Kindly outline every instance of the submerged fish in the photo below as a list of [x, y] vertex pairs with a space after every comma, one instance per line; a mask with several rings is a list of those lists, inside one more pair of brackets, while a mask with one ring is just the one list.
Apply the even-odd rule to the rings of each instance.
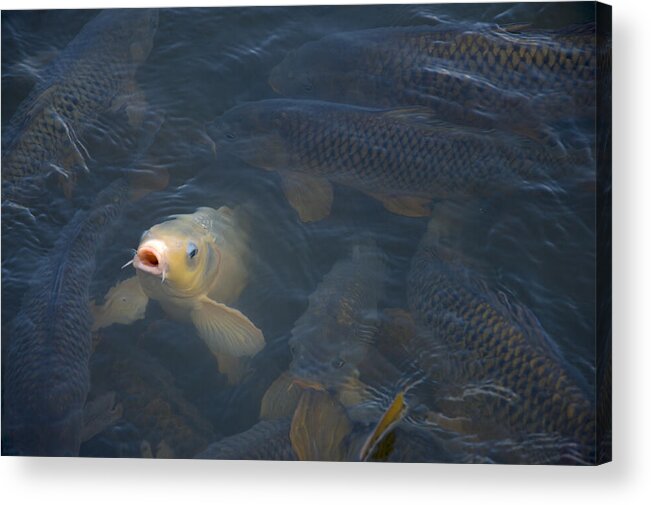
[[419, 105], [429, 107], [447, 120], [468, 121], [482, 127], [507, 127], [522, 126], [545, 117], [570, 117], [580, 114], [593, 116], [595, 112], [596, 35], [594, 23], [560, 30], [535, 30], [524, 27], [467, 26], [449, 25], [379, 28], [352, 32], [336, 33], [306, 44], [289, 54], [272, 70], [269, 82], [275, 91], [285, 96], [323, 99], [368, 106]]
[[[408, 299], [417, 323], [425, 327], [434, 341], [440, 341], [453, 361], [450, 391], [456, 391], [456, 396], [441, 387], [437, 394], [441, 397], [442, 412], [430, 416], [434, 423], [462, 434], [481, 438], [484, 429], [487, 438], [505, 446], [507, 461], [594, 463], [595, 422], [593, 405], [575, 375], [563, 361], [559, 352], [530, 310], [487, 286], [470, 270], [448, 246], [450, 209], [440, 208], [431, 222], [414, 258], [408, 280]], [[522, 451], [541, 451], [522, 458]]]
[[291, 420], [287, 419], [262, 420], [247, 431], [225, 438], [211, 445], [203, 451], [195, 456], [196, 459], [244, 460], [279, 460], [292, 461], [297, 459], [290, 442], [289, 436]]
[[96, 263], [96, 255], [102, 244], [102, 238], [109, 226], [116, 220], [130, 195], [129, 185], [124, 181], [118, 180], [101, 193], [90, 211], [79, 211], [70, 223], [64, 227], [51, 253], [37, 266], [30, 289], [26, 293], [21, 310], [11, 324], [6, 357], [3, 361], [3, 402], [2, 445], [4, 454], [71, 456], [78, 454], [84, 427], [84, 406], [90, 385], [88, 365], [92, 347], [91, 328], [92, 319], [89, 310], [89, 287]]
[[11, 199], [30, 178], [58, 171], [67, 182], [73, 175], [72, 168], [85, 167], [90, 156], [82, 142], [83, 135], [89, 125], [103, 113], [125, 107], [132, 121], [137, 121], [141, 98], [134, 77], [137, 69], [149, 55], [158, 23], [158, 12], [154, 9], [110, 9], [102, 12], [87, 24], [44, 72], [45, 78], [21, 104], [12, 118], [3, 138], [2, 173], [4, 199]]
[[119, 338], [107, 338], [101, 342], [97, 360], [91, 360], [93, 388], [91, 394], [105, 389], [114, 391], [123, 408], [123, 422], [128, 423], [135, 428], [134, 437], [143, 449], [151, 451], [151, 457], [165, 457], [188, 458], [203, 450], [215, 436], [211, 425], [185, 396], [176, 384], [173, 375], [161, 362], [136, 345]]
[[432, 198], [456, 198], [511, 190], [526, 182], [544, 180], [578, 173], [589, 158], [587, 151], [568, 151], [558, 148], [548, 148], [517, 136], [483, 131], [440, 122], [421, 109], [376, 110], [325, 102], [280, 99], [247, 103], [234, 107], [215, 121], [209, 132], [218, 148], [234, 154], [255, 167], [279, 171], [285, 193], [304, 221], [318, 220], [329, 214], [333, 196], [331, 182], [343, 184], [360, 190], [378, 199], [391, 211], [408, 216], [424, 216], [430, 213], [429, 205]]
[[377, 305], [384, 292], [385, 260], [380, 250], [372, 243], [354, 245], [351, 257], [338, 261], [310, 296], [307, 310], [295, 323], [289, 342], [292, 358], [290, 373], [298, 382], [334, 391], [345, 390], [348, 382], [357, 378], [359, 374], [358, 366], [372, 346], [376, 326], [378, 322]]
[[387, 436], [401, 420], [407, 409], [401, 392], [392, 401], [379, 420], [369, 429], [355, 426], [349, 418], [343, 405], [329, 393], [308, 388], [302, 391], [299, 401], [292, 412], [285, 418], [263, 420], [245, 432], [224, 439], [210, 446], [195, 457], [201, 459], [248, 459], [322, 461], [361, 461], [372, 460], [378, 449], [383, 449], [389, 453], [394, 449], [381, 447]]
[[248, 260], [250, 256], [245, 220], [241, 209], [232, 210], [226, 206], [216, 209], [201, 207], [193, 214], [172, 216], [170, 220], [156, 225], [144, 233], [132, 263], [136, 270], [138, 283], [128, 279], [112, 289], [113, 293], [129, 291], [129, 298], [137, 309], [112, 302], [114, 297], [109, 297], [106, 303], [95, 312], [103, 318], [96, 325], [107, 326], [115, 322], [128, 323], [141, 317], [150, 298], [156, 300], [170, 316], [178, 320], [192, 322], [200, 336], [216, 356], [221, 371], [229, 375], [230, 381], [235, 381], [239, 372], [239, 357], [254, 355], [266, 345], [262, 333], [249, 318], [229, 305], [236, 301], [248, 282]]

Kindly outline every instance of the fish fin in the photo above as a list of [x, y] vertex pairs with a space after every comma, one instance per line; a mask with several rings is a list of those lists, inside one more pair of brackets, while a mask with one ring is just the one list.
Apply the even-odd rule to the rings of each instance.
[[395, 397], [379, 421], [370, 435], [365, 442], [359, 454], [360, 461], [366, 461], [378, 447], [386, 436], [405, 415], [407, 408], [404, 399], [404, 392], [400, 391]]
[[333, 191], [331, 183], [326, 179], [295, 172], [284, 171], [280, 172], [283, 190], [289, 202], [298, 213], [301, 221], [306, 222], [318, 221], [328, 216], [331, 209], [333, 198]]
[[338, 401], [345, 407], [352, 407], [357, 406], [364, 402], [369, 401], [373, 399], [373, 395], [366, 384], [358, 378], [350, 375], [343, 383], [339, 384], [337, 396]]
[[213, 353], [218, 363], [219, 371], [227, 376], [228, 383], [232, 385], [238, 384], [241, 382], [247, 371], [247, 366], [243, 359], [223, 353]]
[[153, 458], [153, 452], [151, 446], [151, 445], [148, 440], [143, 440], [140, 444], [140, 457], [143, 458]]
[[143, 124], [148, 106], [144, 92], [139, 87], [135, 80], [129, 80], [125, 86], [122, 93], [116, 96], [111, 103], [110, 111], [116, 113], [122, 111], [126, 114], [129, 125], [134, 128], [139, 128]]
[[143, 291], [137, 276], [133, 276], [116, 284], [106, 294], [104, 298], [105, 302], [102, 306], [98, 307], [92, 304], [90, 308], [93, 319], [92, 331], [93, 331], [116, 324], [121, 324], [128, 325], [140, 319], [144, 318], [149, 299], [147, 295]]
[[267, 419], [265, 420], [288, 418], [292, 416], [296, 409], [299, 401], [302, 394], [303, 388], [296, 383], [288, 372], [283, 372], [271, 385], [267, 390], [262, 398], [260, 410], [260, 419]]
[[170, 446], [165, 440], [161, 440], [157, 446], [154, 457], [157, 459], [174, 459], [175, 455], [174, 451]]
[[373, 193], [367, 193], [382, 203], [387, 210], [396, 214], [409, 217], [426, 217], [431, 215], [430, 203], [432, 198], [408, 195], [392, 195]]
[[75, 181], [70, 177], [64, 177], [63, 175], [59, 175], [59, 185], [64, 194], [64, 195], [67, 200], [71, 200], [75, 184]]
[[87, 403], [84, 408], [83, 425], [81, 436], [81, 441], [84, 442], [90, 439], [112, 425], [123, 416], [123, 408], [121, 403], [116, 403], [116, 394], [113, 392], [109, 392]]
[[170, 178], [169, 171], [164, 167], [160, 167], [150, 166], [152, 167], [130, 170], [127, 173], [127, 178], [132, 188], [130, 197], [132, 201], [137, 201], [151, 192], [164, 190], [169, 183]]
[[325, 392], [308, 389], [303, 392], [291, 422], [290, 437], [292, 447], [299, 460], [306, 461], [340, 461], [344, 460], [346, 453], [344, 445], [345, 440], [352, 430], [352, 425], [342, 405]]
[[237, 357], [254, 355], [264, 347], [265, 343], [264, 337], [260, 329], [255, 326], [246, 316], [239, 311], [210, 299], [205, 296], [198, 301], [197, 305], [191, 313], [191, 318], [201, 337], [206, 343], [213, 353], [219, 354], [223, 353]]

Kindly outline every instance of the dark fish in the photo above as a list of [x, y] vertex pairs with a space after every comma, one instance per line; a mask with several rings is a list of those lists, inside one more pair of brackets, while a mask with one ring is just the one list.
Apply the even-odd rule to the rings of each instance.
[[457, 198], [511, 190], [524, 183], [576, 174], [590, 158], [588, 150], [572, 151], [546, 147], [514, 135], [496, 132], [491, 133], [438, 121], [421, 109], [377, 110], [332, 103], [302, 100], [265, 100], [236, 106], [217, 119], [209, 132], [216, 144], [217, 149], [232, 153], [254, 166], [280, 172], [285, 193], [304, 221], [317, 220], [328, 215], [332, 200], [331, 182], [343, 184], [363, 191], [381, 200], [390, 211], [409, 216], [424, 216], [430, 213], [429, 205], [432, 198]]
[[[503, 462], [574, 463], [594, 463], [595, 423], [594, 407], [576, 375], [562, 360], [560, 354], [531, 311], [475, 279], [477, 275], [464, 265], [449, 247], [449, 209], [436, 208], [436, 218], [432, 220], [414, 258], [408, 280], [408, 300], [417, 322], [426, 328], [432, 340], [441, 342], [453, 362], [450, 388], [441, 387], [437, 393], [441, 399], [441, 413], [432, 415], [431, 420], [442, 427], [460, 431], [462, 435], [494, 440], [491, 450], [498, 450], [503, 443]], [[491, 460], [500, 458], [491, 452]]]
[[195, 456], [196, 459], [252, 460], [296, 460], [289, 437], [291, 421], [290, 419], [263, 420], [246, 431], [223, 439], [211, 445], [202, 452]]
[[185, 398], [183, 392], [179, 389], [171, 372], [158, 360], [132, 343], [125, 343], [124, 339], [111, 337], [101, 341], [97, 362], [91, 361], [93, 393], [104, 390], [113, 391], [123, 408], [123, 420], [131, 425], [137, 430], [142, 456], [173, 458], [191, 458], [198, 452], [206, 448], [215, 437], [211, 424], [203, 417], [195, 406]]
[[382, 28], [332, 34], [289, 53], [271, 73], [270, 83], [275, 91], [285, 96], [323, 99], [368, 106], [419, 105], [429, 107], [448, 120], [469, 122], [481, 127], [518, 126], [526, 130], [528, 121], [549, 117], [570, 117], [582, 114], [593, 118], [595, 111], [595, 95], [596, 40], [594, 23], [561, 30], [535, 30], [524, 27], [469, 27], [453, 25]]
[[134, 78], [137, 69], [149, 55], [158, 23], [158, 12], [154, 9], [110, 9], [102, 12], [87, 24], [44, 72], [45, 78], [21, 104], [11, 120], [3, 139], [2, 173], [4, 198], [12, 199], [34, 177], [45, 175], [54, 171], [60, 173], [66, 182], [72, 179], [74, 166], [87, 169], [86, 161], [90, 156], [82, 142], [83, 135], [92, 122], [103, 113], [133, 104], [125, 109], [131, 121], [137, 121], [139, 113], [137, 102], [143, 100]]
[[354, 245], [351, 257], [338, 261], [310, 296], [307, 310], [295, 323], [289, 343], [293, 357], [289, 373], [301, 382], [336, 391], [346, 390], [359, 374], [358, 367], [372, 346], [377, 320], [377, 304], [383, 294], [385, 264], [383, 255], [375, 245], [371, 243]]
[[128, 184], [121, 178], [99, 194], [92, 210], [78, 212], [69, 224], [64, 227], [52, 251], [36, 267], [31, 286], [25, 295], [21, 310], [9, 326], [8, 348], [3, 360], [3, 398], [2, 449], [4, 454], [72, 456], [78, 454], [82, 435], [84, 408], [89, 387], [89, 374], [88, 365], [92, 347], [91, 328], [92, 319], [89, 310], [89, 288], [102, 238], [109, 226], [117, 219], [130, 193]]

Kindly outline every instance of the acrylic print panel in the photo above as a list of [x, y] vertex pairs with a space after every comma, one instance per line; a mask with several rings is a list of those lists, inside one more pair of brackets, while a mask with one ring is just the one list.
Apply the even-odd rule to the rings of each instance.
[[610, 460], [611, 308], [610, 6], [588, 2], [179, 9], [2, 11], [2, 455], [592, 465]]

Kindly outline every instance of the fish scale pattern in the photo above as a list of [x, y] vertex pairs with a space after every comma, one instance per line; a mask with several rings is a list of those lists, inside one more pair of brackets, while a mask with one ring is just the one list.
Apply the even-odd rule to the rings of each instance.
[[569, 438], [580, 445], [582, 457], [586, 461], [594, 460], [595, 417], [592, 403], [557, 359], [532, 334], [539, 329], [520, 320], [502, 306], [499, 300], [466, 280], [466, 272], [458, 265], [449, 265], [438, 256], [435, 248], [426, 237], [413, 261], [408, 282], [408, 297], [411, 309], [419, 323], [426, 327], [431, 336], [442, 341], [452, 355], [460, 358], [455, 373], [456, 379], [468, 383], [489, 381], [496, 389], [505, 391], [501, 397], [486, 395], [483, 405], [474, 404], [470, 410], [470, 416], [484, 415], [511, 435], [523, 437], [538, 433], [555, 433]]
[[515, 186], [522, 181], [540, 179], [576, 170], [577, 152], [562, 153], [530, 143], [506, 143], [498, 136], [492, 137], [482, 136], [471, 129], [451, 128], [400, 117], [399, 113], [394, 115], [340, 104], [301, 101], [301, 103], [280, 100], [254, 103], [247, 107], [275, 108], [285, 117], [278, 131], [285, 142], [284, 147], [291, 156], [296, 170], [320, 176], [367, 191], [417, 194], [440, 197], [452, 197], [482, 194], [491, 189], [502, 189]]
[[82, 142], [83, 135], [91, 123], [100, 115], [119, 105], [119, 98], [133, 92], [133, 79], [137, 68], [149, 51], [157, 25], [157, 12], [144, 9], [131, 12], [123, 10], [105, 11], [87, 24], [45, 72], [47, 79], [35, 87], [13, 116], [3, 140], [3, 182], [6, 197], [12, 197], [12, 187], [25, 178], [58, 171], [71, 178], [70, 168], [85, 165], [90, 156]]
[[[130, 193], [126, 181], [118, 180], [100, 194], [94, 208], [88, 212], [80, 211], [63, 230], [51, 253], [44, 259], [35, 272], [32, 284], [25, 297], [25, 302], [11, 325], [6, 358], [3, 363], [3, 436], [17, 445], [10, 450], [27, 455], [76, 455], [79, 450], [84, 406], [90, 385], [88, 365], [92, 348], [91, 327], [91, 316], [89, 312], [89, 287], [95, 268], [95, 257], [107, 228], [119, 215]], [[21, 430], [19, 437], [13, 430]]]

